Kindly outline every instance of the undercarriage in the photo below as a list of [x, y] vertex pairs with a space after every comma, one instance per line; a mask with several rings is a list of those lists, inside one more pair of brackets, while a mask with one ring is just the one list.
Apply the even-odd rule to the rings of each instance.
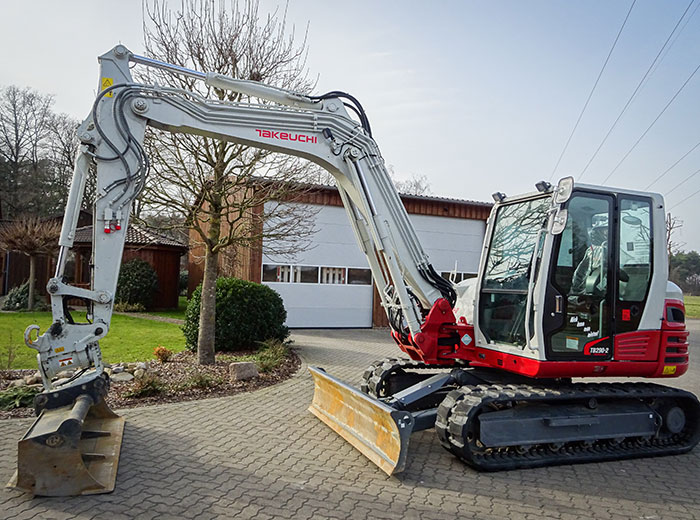
[[685, 391], [650, 383], [574, 383], [569, 379], [535, 380], [490, 369], [428, 365], [415, 361], [390, 358], [373, 363], [363, 374], [361, 391], [394, 409], [410, 413], [413, 418], [413, 431], [434, 428], [443, 447], [471, 466], [480, 470], [491, 471], [575, 463], [680, 454], [690, 450], [700, 441], [700, 404], [694, 395]]

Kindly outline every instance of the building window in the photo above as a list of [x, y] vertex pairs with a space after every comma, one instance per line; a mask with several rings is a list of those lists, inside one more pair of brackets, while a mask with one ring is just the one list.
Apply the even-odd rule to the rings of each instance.
[[277, 265], [263, 264], [263, 272], [262, 281], [275, 282], [291, 282], [291, 266], [285, 265]]
[[372, 280], [371, 273], [370, 269], [354, 268], [348, 268], [347, 279], [347, 284], [360, 285], [372, 285]]
[[288, 283], [327, 284], [372, 285], [372, 277], [370, 269], [364, 268], [326, 267], [295, 265], [262, 264], [262, 282], [269, 282]]
[[294, 266], [294, 282], [301, 283], [319, 283], [319, 268], [311, 266]]
[[321, 276], [320, 283], [325, 284], [345, 284], [345, 273], [346, 269], [339, 267], [321, 267]]
[[275, 265], [263, 264], [262, 281], [273, 282], [277, 281], [277, 266]]

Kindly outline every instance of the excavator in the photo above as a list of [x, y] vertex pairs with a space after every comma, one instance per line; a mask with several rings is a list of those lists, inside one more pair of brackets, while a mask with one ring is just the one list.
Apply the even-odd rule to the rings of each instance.
[[[682, 292], [668, 280], [663, 197], [657, 194], [574, 183], [569, 176], [555, 185], [539, 181], [532, 193], [512, 197], [498, 192], [487, 225], [478, 276], [456, 284], [438, 274], [429, 261], [389, 176], [362, 105], [351, 95], [338, 91], [312, 96], [212, 73], [203, 73], [134, 54], [121, 44], [100, 57], [99, 95], [77, 133], [81, 143], [66, 207], [55, 274], [47, 284], [54, 323], [42, 334], [35, 324], [25, 330], [25, 343], [35, 351], [45, 390], [34, 399], [37, 418], [18, 444], [18, 467], [10, 486], [38, 495], [61, 496], [109, 492], [114, 490], [124, 423], [105, 403], [110, 381], [104, 369], [98, 341], [109, 333], [116, 286], [132, 203], [145, 185], [149, 164], [143, 145], [145, 128], [207, 136], [304, 158], [322, 166], [333, 175], [359, 246], [365, 254], [390, 325], [391, 336], [405, 356], [375, 361], [362, 375], [358, 389], [315, 367], [310, 367], [315, 391], [309, 410], [389, 475], [405, 469], [411, 433], [434, 428], [441, 445], [473, 468], [488, 471], [685, 453], [700, 441], [700, 403], [690, 392], [649, 382], [579, 382], [577, 378], [676, 378], [688, 370], [688, 341]], [[94, 206], [92, 277], [90, 289], [69, 285], [65, 273], [89, 168], [96, 168], [97, 194]], [[139, 65], [181, 74], [210, 87], [242, 94], [242, 102], [215, 101], [178, 88], [134, 82], [129, 67]], [[69, 300], [86, 301], [88, 314], [82, 322], [70, 314]], [[67, 368], [76, 372], [69, 380], [56, 380], [56, 375]]]

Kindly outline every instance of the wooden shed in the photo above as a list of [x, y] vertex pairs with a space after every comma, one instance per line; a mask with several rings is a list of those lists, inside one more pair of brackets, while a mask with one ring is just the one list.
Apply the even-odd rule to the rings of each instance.
[[[0, 296], [6, 295], [12, 289], [20, 285], [27, 281], [29, 277], [29, 258], [21, 253], [0, 250]], [[54, 275], [55, 267], [55, 258], [43, 255], [37, 257], [36, 268], [36, 279], [37, 295], [43, 295], [45, 292], [45, 287], [49, 279]], [[90, 212], [85, 210], [81, 210], [78, 219], [78, 226], [84, 226], [92, 222], [92, 216]], [[63, 218], [63, 214], [45, 218], [48, 220], [53, 220], [61, 224]]]
[[[155, 270], [158, 277], [159, 287], [153, 299], [155, 309], [173, 309], [178, 307], [180, 262], [180, 257], [187, 252], [187, 246], [174, 239], [131, 222], [127, 230], [122, 263], [137, 258], [147, 261]], [[92, 226], [86, 226], [77, 229], [74, 247], [74, 271], [73, 275], [76, 285], [89, 284], [90, 278], [90, 262], [92, 238]]]

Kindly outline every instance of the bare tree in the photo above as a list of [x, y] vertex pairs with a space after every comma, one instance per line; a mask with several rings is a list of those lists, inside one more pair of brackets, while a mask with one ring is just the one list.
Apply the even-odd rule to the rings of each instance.
[[4, 162], [3, 175], [0, 181], [0, 218], [9, 219], [27, 211], [38, 212], [42, 210], [41, 199], [36, 197], [37, 189], [40, 193], [46, 166], [42, 152], [48, 135], [53, 97], [40, 94], [29, 88], [21, 89], [15, 86], [10, 86], [0, 90], [0, 157]]
[[397, 191], [402, 194], [413, 195], [431, 195], [432, 193], [429, 180], [426, 175], [413, 174], [409, 179], [399, 179], [396, 174], [393, 165], [389, 165], [388, 169], [390, 177]]
[[[267, 242], [284, 248], [287, 254], [306, 247], [308, 237], [313, 231], [313, 220], [303, 206], [287, 203], [299, 194], [299, 181], [306, 181], [306, 162], [246, 146], [192, 135], [159, 133], [149, 130], [146, 145], [152, 161], [151, 177], [136, 213], [142, 216], [147, 212], [173, 215], [172, 226], [184, 225], [195, 231], [196, 241], [204, 247], [204, 272], [198, 343], [198, 361], [202, 364], [214, 363], [215, 285], [222, 252], [231, 246], [260, 247], [262, 237], [274, 239]], [[179, 9], [172, 8], [163, 0], [144, 4], [144, 35], [146, 52], [150, 57], [198, 70], [218, 73], [241, 79], [253, 80], [301, 92], [309, 92], [313, 85], [306, 73], [306, 35], [297, 43], [294, 28], [288, 30], [285, 11], [260, 16], [257, 0], [229, 4], [212, 0], [185, 0]], [[212, 88], [190, 78], [159, 71], [150, 71], [139, 77], [142, 81], [170, 84], [218, 101], [231, 102], [247, 101], [246, 97], [238, 93]]]
[[686, 243], [674, 240], [674, 236], [679, 229], [683, 226], [683, 221], [674, 216], [669, 212], [666, 218], [666, 240], [669, 265], [669, 269], [670, 271], [671, 258], [680, 251], [685, 244]]
[[54, 221], [42, 221], [36, 217], [24, 217], [0, 227], [0, 247], [9, 251], [21, 253], [29, 257], [30, 264], [28, 309], [33, 309], [35, 296], [36, 266], [36, 258], [41, 255], [47, 255], [52, 254], [57, 250], [60, 231], [60, 225]]
[[[48, 207], [44, 213], [54, 214], [62, 211], [64, 207], [70, 187], [77, 154], [80, 144], [76, 134], [80, 123], [77, 119], [65, 114], [55, 114], [51, 113], [48, 122], [48, 133], [45, 146], [45, 153], [50, 162], [50, 176], [46, 181], [44, 196]], [[94, 204], [96, 189], [94, 165], [90, 170], [86, 183], [82, 203], [83, 208], [91, 209]]]

